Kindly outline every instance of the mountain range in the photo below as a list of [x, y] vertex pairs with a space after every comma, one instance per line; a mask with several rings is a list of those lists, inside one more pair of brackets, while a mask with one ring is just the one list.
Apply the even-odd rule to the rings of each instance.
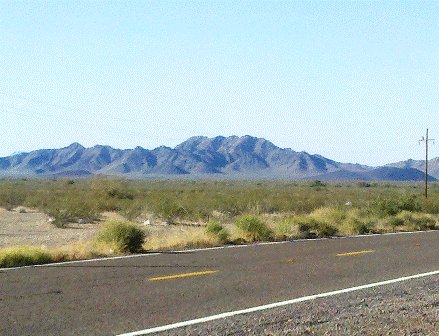
[[[221, 178], [233, 178], [252, 179], [256, 178], [340, 180], [387, 181], [420, 181], [424, 179], [423, 167], [424, 161], [409, 160], [378, 167], [373, 167], [357, 164], [337, 162], [319, 155], [315, 155], [304, 152], [297, 152], [288, 148], [279, 148], [267, 139], [246, 136], [233, 136], [227, 137], [219, 136], [212, 138], [200, 136], [190, 138], [174, 148], [161, 146], [151, 150], [140, 147], [132, 149], [118, 149], [102, 145], [86, 148], [78, 143], [59, 149], [42, 149], [24, 153], [17, 153], [7, 157], [0, 158], [0, 177], [82, 177], [96, 175], [123, 176], [131, 178], [163, 177], [178, 176]], [[429, 180], [439, 179], [439, 157], [430, 161], [431, 173]]]

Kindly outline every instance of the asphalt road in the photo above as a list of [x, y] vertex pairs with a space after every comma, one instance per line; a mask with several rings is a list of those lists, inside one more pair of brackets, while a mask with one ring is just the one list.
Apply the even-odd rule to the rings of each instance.
[[271, 303], [415, 274], [439, 270], [439, 231], [420, 233], [287, 242], [283, 243], [175, 253], [165, 253], [131, 258], [73, 263], [0, 271], [0, 335], [114, 335], [197, 318]]

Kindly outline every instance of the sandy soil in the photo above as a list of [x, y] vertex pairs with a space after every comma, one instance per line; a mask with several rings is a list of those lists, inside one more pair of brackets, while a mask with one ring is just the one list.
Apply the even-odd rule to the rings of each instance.
[[[50, 247], [64, 246], [73, 243], [90, 240], [94, 238], [99, 228], [100, 224], [106, 219], [124, 219], [116, 213], [106, 212], [101, 215], [101, 221], [91, 224], [69, 224], [64, 228], [58, 228], [49, 222], [49, 216], [32, 209], [25, 209], [26, 212], [21, 213], [18, 208], [11, 211], [0, 208], [0, 248], [17, 245], [30, 245]], [[166, 225], [166, 223], [160, 220], [154, 219], [154, 225], [145, 225], [143, 219], [138, 219], [139, 224], [147, 230], [149, 234], [149, 240], [148, 248], [156, 249], [162, 247], [177, 246], [198, 237], [201, 239], [205, 236], [204, 228], [194, 225]], [[151, 218], [153, 215], [144, 215], [145, 218]]]
[[71, 224], [66, 228], [57, 228], [49, 222], [49, 218], [47, 215], [34, 211], [30, 209], [26, 209], [26, 213], [20, 213], [17, 211], [10, 211], [0, 208], [0, 247], [5, 247], [15, 245], [29, 245], [60, 246], [83, 240], [89, 240], [94, 237], [98, 228], [99, 224]]

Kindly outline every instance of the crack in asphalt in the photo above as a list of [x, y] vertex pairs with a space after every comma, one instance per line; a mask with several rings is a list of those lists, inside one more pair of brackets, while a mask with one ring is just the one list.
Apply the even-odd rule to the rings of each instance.
[[57, 294], [63, 294], [63, 291], [61, 290], [54, 290], [52, 291], [40, 293], [36, 293], [25, 295], [13, 295], [2, 297], [0, 297], [0, 301], [4, 301], [14, 299], [22, 299], [31, 297], [48, 295]]

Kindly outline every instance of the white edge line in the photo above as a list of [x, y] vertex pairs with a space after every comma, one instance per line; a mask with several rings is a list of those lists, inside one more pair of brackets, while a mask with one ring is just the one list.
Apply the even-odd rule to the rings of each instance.
[[191, 320], [171, 324], [122, 334], [117, 336], [134, 336], [143, 335], [166, 331], [173, 329], [184, 327], [216, 320], [239, 315], [251, 313], [284, 306], [292, 304], [336, 295], [385, 285], [434, 275], [439, 275], [439, 270], [430, 272], [412, 275], [384, 281], [367, 284], [324, 293], [301, 297], [290, 300], [273, 303], [240, 310], [233, 311]]
[[122, 259], [141, 257], [146, 257], [170, 253], [176, 253], [181, 254], [195, 252], [215, 250], [247, 247], [265, 245], [272, 245], [296, 242], [308, 242], [325, 240], [344, 239], [358, 238], [380, 236], [393, 235], [412, 234], [432, 232], [439, 232], [439, 230], [425, 230], [423, 231], [416, 231], [394, 232], [386, 233], [366, 234], [349, 236], [327, 237], [320, 238], [300, 239], [270, 242], [262, 242], [237, 245], [230, 245], [197, 249], [179, 250], [174, 250], [163, 252], [155, 252], [151, 253], [130, 255], [89, 259], [77, 260], [44, 264], [0, 268], [0, 271], [15, 270], [36, 267], [46, 267], [67, 264], [91, 262]]

